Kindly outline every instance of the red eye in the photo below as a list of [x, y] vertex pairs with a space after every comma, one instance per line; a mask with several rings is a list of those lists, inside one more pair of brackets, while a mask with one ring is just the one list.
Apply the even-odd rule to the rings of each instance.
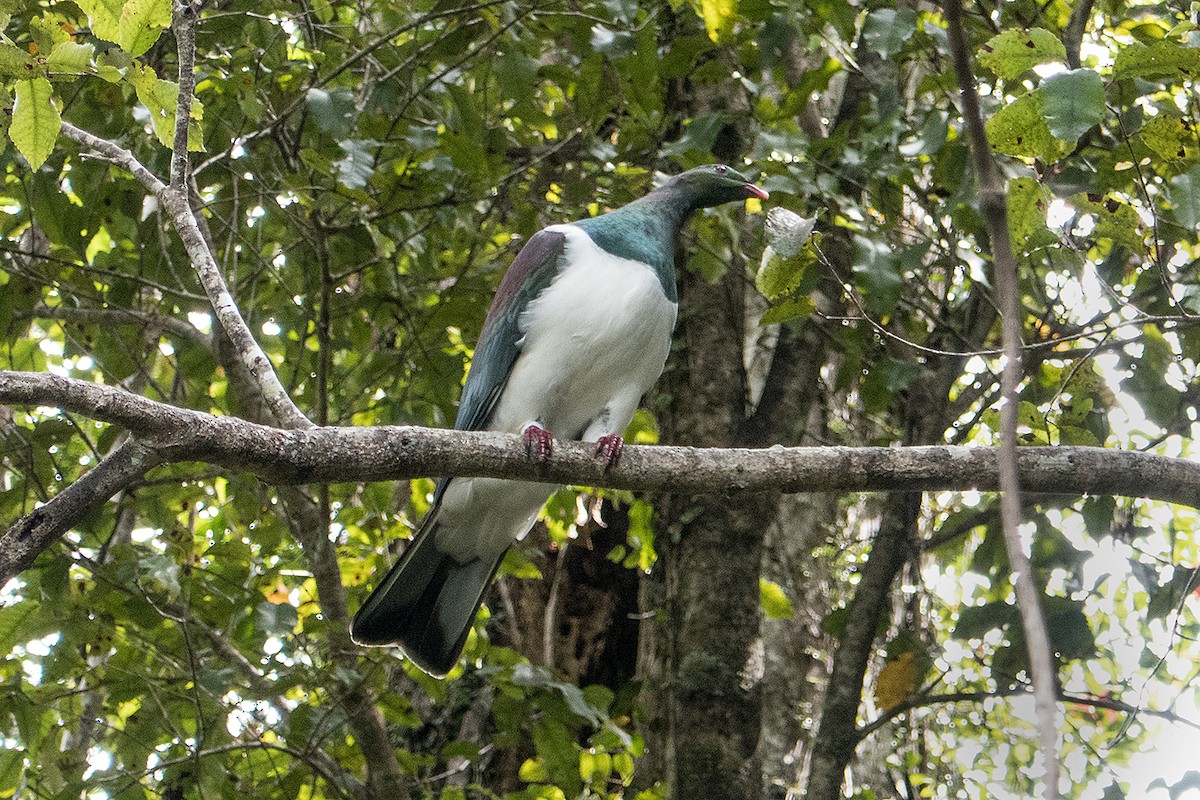
[[723, 174], [727, 172], [728, 168], [724, 165], [717, 165], [713, 170], [718, 174]]

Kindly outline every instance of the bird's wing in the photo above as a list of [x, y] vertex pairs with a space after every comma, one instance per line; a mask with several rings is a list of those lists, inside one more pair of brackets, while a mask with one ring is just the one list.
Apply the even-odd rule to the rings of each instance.
[[481, 430], [485, 428], [521, 350], [522, 333], [519, 327], [519, 317], [530, 301], [549, 285], [559, 271], [561, 258], [564, 252], [566, 236], [561, 231], [543, 230], [534, 235], [520, 251], [504, 275], [486, 319], [473, 358], [456, 417], [455, 428], [461, 430]]

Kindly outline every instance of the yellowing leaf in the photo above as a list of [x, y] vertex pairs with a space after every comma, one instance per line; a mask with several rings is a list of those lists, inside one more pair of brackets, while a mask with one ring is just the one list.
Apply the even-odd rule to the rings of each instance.
[[916, 690], [918, 677], [915, 654], [911, 652], [903, 652], [894, 660], [886, 664], [877, 676], [874, 696], [880, 710], [887, 711], [893, 708], [909, 696]]
[[1113, 76], [1119, 78], [1178, 75], [1186, 79], [1193, 79], [1200, 74], [1200, 48], [1186, 47], [1172, 40], [1163, 40], [1148, 45], [1137, 43], [1131, 44], [1118, 51], [1113, 64]]
[[[124, 76], [134, 88], [139, 100], [150, 112], [157, 138], [165, 147], [173, 147], [176, 110], [178, 102], [178, 84], [158, 78], [153, 68], [135, 62]], [[188, 149], [192, 151], [203, 151], [202, 131], [199, 125], [191, 123], [202, 120], [203, 106], [197, 98], [192, 99]]]
[[791, 619], [794, 613], [792, 605], [779, 584], [760, 578], [760, 590], [761, 604], [765, 615], [772, 619]]
[[760, 319], [760, 325], [769, 325], [787, 322], [809, 316], [816, 309], [813, 301], [808, 297], [791, 297], [771, 306]]
[[0, 78], [9, 78], [26, 79], [37, 76], [44, 72], [40, 64], [24, 49], [10, 43], [0, 41]]
[[1179, 117], [1162, 113], [1146, 122], [1140, 133], [1141, 140], [1163, 160], [1170, 161], [1182, 159], [1187, 156], [1187, 144], [1189, 140], [1189, 133], [1187, 128]]
[[39, 169], [52, 151], [61, 127], [61, 116], [52, 99], [53, 92], [50, 82], [44, 78], [16, 81], [16, 96], [9, 135], [13, 143], [34, 170]]
[[985, 124], [986, 134], [989, 142], [995, 150], [1006, 155], [1018, 157], [1037, 158], [1049, 163], [1056, 161], [1068, 152], [1071, 146], [1055, 138], [1048, 127], [1044, 116], [1041, 96], [1034, 94], [1026, 94], [998, 110]]
[[1046, 228], [1047, 210], [1052, 199], [1049, 191], [1034, 179], [1026, 176], [1010, 179], [1008, 186], [1008, 219], [1010, 235], [1014, 244], [1019, 248], [1036, 233]]
[[268, 602], [278, 605], [290, 602], [290, 593], [288, 589], [282, 581], [278, 581], [270, 590], [264, 590], [263, 593]]
[[548, 780], [549, 774], [544, 765], [534, 759], [526, 759], [519, 768], [519, 776], [521, 780], [531, 783], [535, 783]]
[[738, 10], [738, 0], [698, 0], [700, 15], [704, 21], [708, 36], [714, 42], [719, 42], [729, 37], [732, 33]]

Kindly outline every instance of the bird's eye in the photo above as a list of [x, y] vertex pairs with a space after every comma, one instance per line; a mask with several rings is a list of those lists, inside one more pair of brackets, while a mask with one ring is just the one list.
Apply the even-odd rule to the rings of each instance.
[[717, 165], [713, 170], [718, 174], [725, 174], [729, 169], [724, 165]]

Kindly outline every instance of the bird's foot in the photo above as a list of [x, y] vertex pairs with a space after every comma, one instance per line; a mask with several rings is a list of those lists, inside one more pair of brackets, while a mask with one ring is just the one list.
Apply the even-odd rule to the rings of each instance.
[[549, 431], [534, 422], [530, 422], [522, 429], [522, 436], [528, 454], [534, 458], [539, 464], [545, 464], [549, 459], [552, 452], [552, 436]]
[[615, 466], [620, 459], [624, 447], [623, 438], [617, 434], [609, 434], [600, 437], [596, 442], [596, 454], [603, 456], [604, 466], [605, 470]]

